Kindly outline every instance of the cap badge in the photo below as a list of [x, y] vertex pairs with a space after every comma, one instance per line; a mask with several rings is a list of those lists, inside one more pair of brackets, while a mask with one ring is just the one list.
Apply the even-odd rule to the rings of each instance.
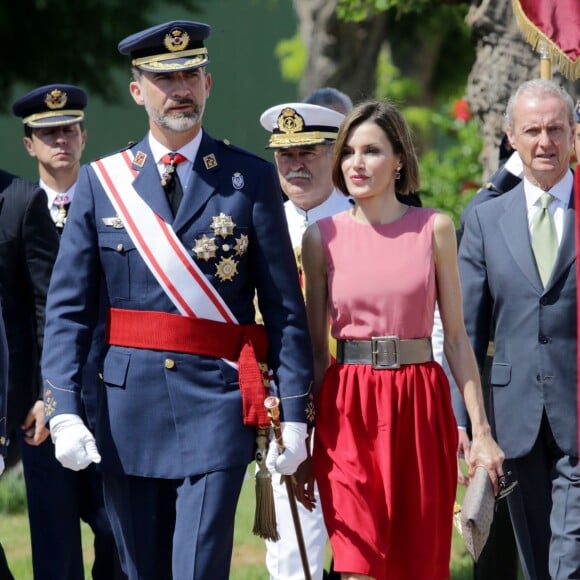
[[164, 41], [164, 45], [168, 51], [173, 52], [179, 52], [185, 50], [189, 43], [190, 38], [187, 32], [177, 28], [165, 35]]
[[54, 110], [61, 109], [66, 105], [68, 97], [67, 98], [67, 93], [59, 89], [55, 89], [45, 95], [44, 101], [48, 109]]
[[294, 109], [287, 107], [281, 113], [278, 118], [277, 123], [279, 130], [284, 133], [292, 133], [301, 132], [304, 127], [304, 120], [302, 116], [297, 113]]
[[242, 174], [238, 172], [237, 172], [232, 175], [232, 184], [235, 189], [240, 190], [244, 187], [244, 178]]

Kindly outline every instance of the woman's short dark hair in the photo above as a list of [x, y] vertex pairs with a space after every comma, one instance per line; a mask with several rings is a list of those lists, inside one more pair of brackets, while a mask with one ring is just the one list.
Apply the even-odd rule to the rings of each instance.
[[347, 140], [354, 129], [365, 122], [373, 122], [382, 129], [393, 148], [394, 153], [400, 156], [401, 160], [400, 179], [397, 180], [396, 189], [399, 194], [406, 194], [419, 191], [419, 168], [416, 153], [408, 126], [399, 110], [391, 103], [387, 101], [367, 101], [359, 104], [346, 116], [340, 128], [335, 145], [332, 174], [334, 185], [345, 195], [349, 194], [341, 167], [344, 149]]

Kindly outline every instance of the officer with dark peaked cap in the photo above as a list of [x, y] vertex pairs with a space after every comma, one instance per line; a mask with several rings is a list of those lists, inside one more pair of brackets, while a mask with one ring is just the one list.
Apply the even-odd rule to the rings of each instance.
[[27, 93], [15, 101], [12, 106], [13, 113], [22, 119], [23, 125], [33, 128], [64, 126], [82, 122], [84, 118], [84, 110], [87, 105], [87, 96], [84, 90], [76, 86], [65, 84], [52, 84], [39, 87]]
[[[252, 461], [257, 425], [269, 423], [263, 403], [267, 391], [264, 371], [270, 368], [276, 378], [282, 413], [285, 451], [277, 460], [277, 469], [292, 474], [306, 455], [306, 424], [311, 412], [310, 390], [312, 363], [305, 311], [282, 205], [282, 197], [274, 166], [258, 156], [211, 138], [202, 127], [203, 110], [211, 87], [207, 51], [203, 43], [211, 30], [206, 24], [174, 20], [123, 39], [118, 49], [131, 58], [134, 76], [128, 87], [136, 105], [146, 106], [150, 129], [142, 141], [81, 168], [77, 197], [71, 207], [51, 281], [47, 309], [46, 342], [42, 363], [45, 407], [58, 459], [67, 467], [78, 470], [100, 461], [106, 504], [124, 568], [130, 579], [226, 580], [229, 576], [236, 506], [247, 466]], [[103, 287], [110, 306], [95, 438], [81, 421], [80, 368], [88, 350], [90, 330], [101, 320], [96, 305]], [[265, 327], [255, 326], [253, 298], [257, 294]]]
[[87, 96], [84, 90], [77, 86], [58, 83], [39, 87], [25, 94], [14, 102], [12, 108], [14, 114], [22, 119], [24, 130], [24, 146], [30, 156], [38, 161], [39, 183], [47, 194], [49, 210], [57, 228], [58, 234], [62, 233], [67, 213], [75, 191], [81, 158], [86, 142], [86, 131], [84, 125], [84, 110], [87, 105]]
[[[84, 578], [83, 554], [80, 523], [82, 518], [94, 532], [94, 559], [92, 574], [93, 579], [111, 580], [123, 578], [111, 527], [104, 506], [101, 477], [94, 464], [82, 472], [74, 472], [63, 467], [56, 459], [52, 442], [49, 438], [39, 445], [32, 445], [28, 438], [24, 438], [21, 450], [25, 476], [30, 527], [34, 576], [39, 579], [52, 579], [75, 580]], [[12, 106], [13, 113], [22, 119], [24, 130], [23, 144], [29, 155], [37, 161], [39, 184], [47, 194], [49, 211], [59, 234], [63, 231], [69, 206], [75, 195], [81, 160], [87, 137], [84, 123], [87, 94], [79, 87], [60, 82], [36, 88], [17, 99]], [[100, 356], [97, 345], [91, 352], [83, 369], [83, 416], [88, 416], [89, 424], [94, 425], [96, 413], [96, 396]], [[33, 426], [26, 420], [23, 426], [26, 430]], [[98, 344], [99, 334], [97, 330], [94, 339]], [[44, 409], [41, 401], [38, 409]], [[105, 327], [99, 327], [102, 334]]]

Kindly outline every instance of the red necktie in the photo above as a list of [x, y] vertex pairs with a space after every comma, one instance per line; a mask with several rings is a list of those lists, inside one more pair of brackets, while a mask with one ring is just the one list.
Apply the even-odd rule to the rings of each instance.
[[161, 183], [164, 188], [174, 215], [176, 214], [183, 195], [183, 190], [176, 168], [182, 162], [187, 161], [186, 157], [178, 153], [171, 152], [165, 155], [161, 158], [161, 162], [165, 164], [165, 169], [161, 179]]

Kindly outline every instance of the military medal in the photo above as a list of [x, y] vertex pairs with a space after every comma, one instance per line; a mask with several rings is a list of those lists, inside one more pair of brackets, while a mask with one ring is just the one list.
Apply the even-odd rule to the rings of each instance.
[[195, 254], [196, 258], [203, 260], [207, 262], [212, 258], [215, 258], [218, 247], [215, 243], [215, 238], [208, 238], [205, 234], [200, 238], [195, 241], [195, 246], [191, 249]]
[[237, 271], [237, 262], [232, 258], [227, 258], [223, 257], [220, 261], [216, 266], [216, 276], [223, 282], [232, 280], [238, 272]]
[[225, 239], [228, 236], [233, 235], [234, 229], [236, 225], [231, 216], [227, 216], [222, 212], [217, 216], [212, 217], [212, 223], [210, 227], [213, 229], [216, 236], [220, 236]]
[[70, 204], [70, 198], [65, 194], [58, 194], [56, 198], [54, 203], [58, 205], [58, 212], [55, 219], [55, 224], [57, 228], [63, 228], [66, 222], [67, 216], [67, 209], [66, 204]]
[[171, 181], [173, 177], [173, 175], [175, 171], [175, 165], [171, 163], [166, 165], [161, 179], [161, 185], [165, 188]]
[[249, 243], [249, 239], [247, 235], [241, 234], [239, 238], [236, 238], [236, 243], [234, 247], [235, 253], [239, 256], [243, 255], [247, 251]]

